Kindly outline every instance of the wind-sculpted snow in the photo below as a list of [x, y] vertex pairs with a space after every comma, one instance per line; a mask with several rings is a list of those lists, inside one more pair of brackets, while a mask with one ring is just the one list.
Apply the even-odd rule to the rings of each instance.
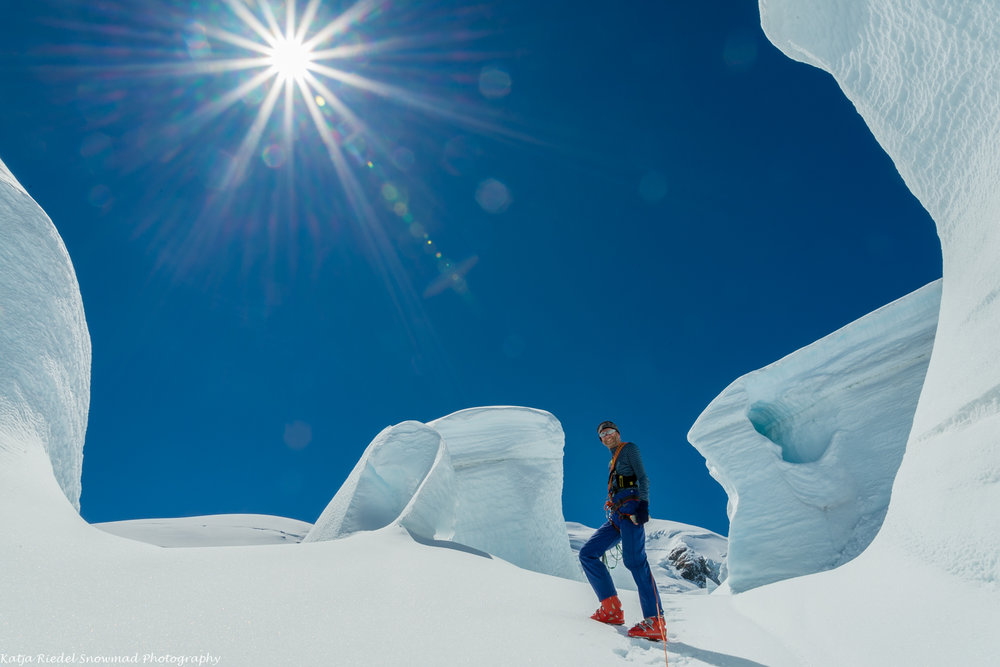
[[936, 340], [906, 453], [898, 473], [880, 542], [884, 537], [908, 552], [964, 578], [995, 583], [1000, 581], [1000, 420], [1000, 232], [1000, 14], [998, 2], [937, 0], [872, 0], [842, 3], [819, 0], [760, 0], [762, 23], [769, 38], [789, 56], [828, 70], [854, 104], [911, 189], [934, 219], [942, 245], [943, 288]]
[[431, 540], [447, 540], [490, 553], [526, 569], [578, 579], [578, 567], [570, 549], [561, 508], [563, 433], [558, 421], [548, 412], [511, 406], [466, 409], [426, 424], [410, 421], [385, 429], [376, 437], [310, 532], [305, 541], [331, 540], [360, 531], [372, 531], [397, 522], [416, 536]]
[[748, 374], [733, 382], [701, 415], [689, 433], [689, 440], [705, 457], [712, 474], [729, 494], [729, 528], [728, 585], [737, 592], [779, 580], [833, 568], [857, 556], [873, 540], [884, 518], [896, 472], [901, 460], [933, 344], [941, 284], [937, 281], [760, 370]]
[[455, 512], [454, 477], [447, 450], [439, 433], [419, 422], [408, 421], [385, 429], [375, 438], [307, 536], [305, 541], [319, 541], [339, 538], [361, 531], [377, 530], [396, 522], [417, 534], [430, 539], [448, 539], [452, 538]]
[[89, 403], [91, 349], [78, 283], [65, 246], [46, 215], [0, 161], [0, 466], [17, 466], [30, 446], [46, 451], [59, 486], [78, 511], [81, 491], [82, 455]]

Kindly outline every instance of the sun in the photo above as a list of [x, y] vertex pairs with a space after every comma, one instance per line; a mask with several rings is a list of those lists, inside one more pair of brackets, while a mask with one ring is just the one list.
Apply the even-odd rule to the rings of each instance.
[[301, 39], [294, 37], [282, 37], [274, 41], [273, 45], [268, 51], [267, 56], [270, 67], [274, 72], [280, 82], [287, 82], [291, 81], [302, 82], [313, 63], [314, 55], [314, 50]]

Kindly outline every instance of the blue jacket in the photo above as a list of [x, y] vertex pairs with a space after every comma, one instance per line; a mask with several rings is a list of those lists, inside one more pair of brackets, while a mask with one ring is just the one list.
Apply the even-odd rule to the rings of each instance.
[[620, 490], [617, 486], [617, 476], [634, 477], [637, 485], [632, 494], [648, 503], [649, 497], [649, 482], [638, 447], [635, 443], [627, 442], [622, 445], [622, 449], [615, 464], [615, 469], [611, 470], [609, 465], [609, 473], [613, 474], [612, 485], [612, 495], [622, 497], [628, 494], [618, 492], [630, 490], [626, 489]]

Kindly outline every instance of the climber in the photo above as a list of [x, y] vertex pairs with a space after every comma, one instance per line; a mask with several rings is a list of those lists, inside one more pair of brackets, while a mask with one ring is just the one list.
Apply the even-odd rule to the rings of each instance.
[[666, 631], [659, 597], [645, 551], [645, 524], [649, 519], [648, 507], [649, 485], [638, 447], [632, 442], [622, 442], [618, 427], [612, 421], [603, 421], [598, 428], [599, 439], [613, 455], [609, 467], [608, 500], [605, 506], [608, 519], [591, 537], [580, 551], [580, 560], [585, 573], [602, 606], [590, 617], [601, 622], [616, 625], [624, 625], [624, 615], [611, 575], [600, 557], [621, 541], [623, 561], [635, 580], [644, 619], [628, 631], [629, 637], [640, 637], [652, 640], [666, 640]]

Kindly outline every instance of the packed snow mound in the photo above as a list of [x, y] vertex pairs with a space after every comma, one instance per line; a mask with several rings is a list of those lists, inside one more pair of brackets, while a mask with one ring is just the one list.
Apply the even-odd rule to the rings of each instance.
[[91, 348], [77, 278], [64, 245], [50, 219], [0, 161], [0, 466], [18, 466], [29, 448], [38, 447], [48, 455], [55, 476], [67, 499], [79, 510], [83, 449], [89, 407]]
[[727, 567], [729, 587], [736, 592], [779, 580], [834, 568], [858, 556], [877, 534], [888, 507], [893, 481], [902, 458], [933, 345], [941, 288], [939, 280], [766, 367], [737, 379], [705, 409], [688, 434], [689, 441], [702, 453], [712, 474], [729, 494], [730, 542]]
[[485, 407], [466, 409], [426, 424], [410, 421], [386, 428], [376, 437], [307, 536], [307, 542], [335, 539], [361, 531], [377, 530], [394, 523], [402, 526], [415, 536], [429, 540], [446, 540], [487, 552], [529, 570], [575, 579], [581, 576], [567, 539], [561, 504], [564, 434], [557, 419], [545, 411], [518, 407]]
[[760, 0], [762, 24], [770, 40], [791, 57], [830, 71], [893, 161], [907, 185], [934, 219], [942, 243], [943, 287], [936, 340], [905, 455], [896, 478], [891, 502], [878, 543], [884, 539], [958, 576], [981, 582], [1000, 582], [1000, 419], [1000, 277], [996, 262], [1000, 252], [1000, 151], [995, 150], [1000, 140], [1000, 5], [994, 2], [953, 2], [949, 0], [872, 0], [835, 4], [824, 0]]
[[[658, 588], [662, 594], [691, 593], [704, 593], [713, 590], [720, 584], [727, 551], [727, 538], [707, 529], [678, 522], [651, 518], [645, 526], [646, 541], [645, 546], [646, 554]], [[630, 571], [618, 559], [612, 550], [609, 555], [610, 574], [618, 590], [638, 590]], [[566, 522], [572, 550], [577, 557], [583, 546], [597, 529], [575, 522]]]

